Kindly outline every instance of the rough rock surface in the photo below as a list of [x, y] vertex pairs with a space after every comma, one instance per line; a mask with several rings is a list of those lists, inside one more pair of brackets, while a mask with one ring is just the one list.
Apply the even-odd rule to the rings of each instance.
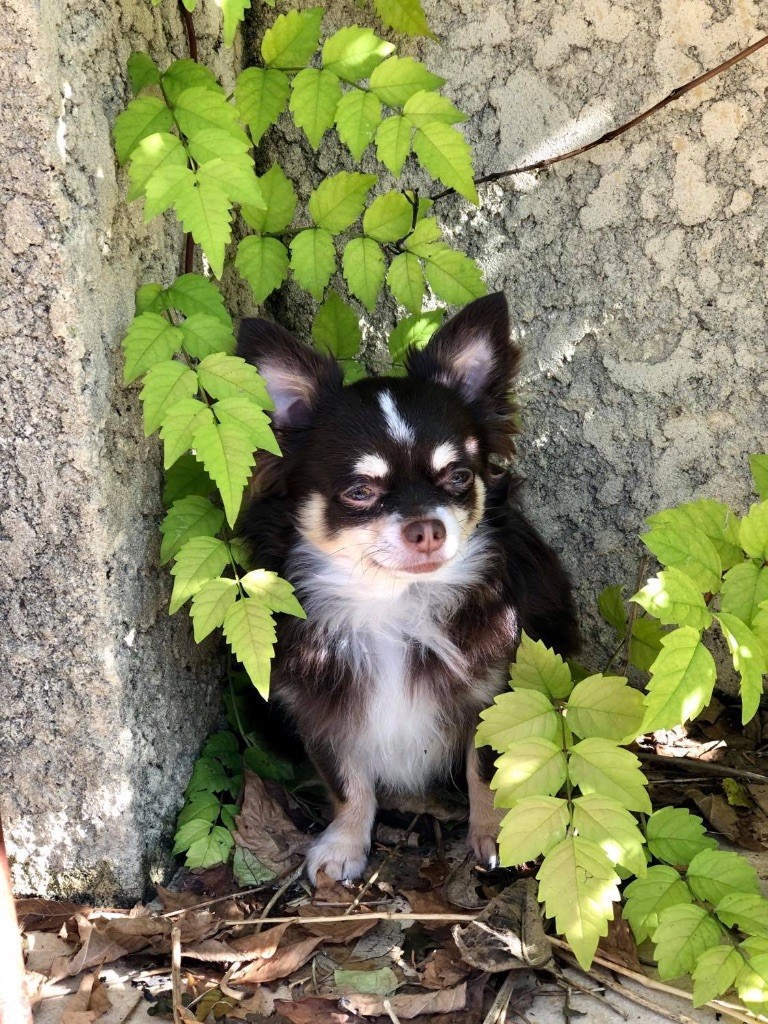
[[[143, 439], [138, 389], [123, 386], [120, 340], [132, 315], [135, 285], [155, 279], [169, 284], [177, 271], [180, 234], [165, 224], [142, 225], [140, 209], [124, 207], [125, 174], [116, 170], [110, 138], [111, 123], [130, 95], [124, 68], [131, 49], [148, 49], [164, 57], [164, 35], [174, 55], [183, 57], [185, 44], [173, 4], [162, 16], [145, 3], [59, 4], [13, 0], [4, 23], [0, 118], [1, 330], [7, 350], [0, 397], [0, 594], [1, 644], [0, 801], [18, 891], [54, 895], [90, 894], [101, 900], [140, 898], [150, 874], [162, 871], [168, 855], [167, 842], [192, 763], [217, 707], [217, 666], [210, 649], [196, 649], [185, 613], [167, 618], [168, 575], [159, 565], [160, 463], [158, 442]], [[218, 13], [215, 7], [200, 21], [204, 53], [218, 45]], [[231, 67], [232, 52], [213, 64]]]

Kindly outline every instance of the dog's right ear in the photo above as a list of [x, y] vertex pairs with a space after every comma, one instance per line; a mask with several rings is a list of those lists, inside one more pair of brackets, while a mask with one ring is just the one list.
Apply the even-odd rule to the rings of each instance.
[[264, 380], [275, 407], [271, 416], [276, 429], [306, 428], [311, 421], [318, 403], [324, 393], [341, 390], [343, 383], [342, 370], [333, 358], [320, 353], [294, 338], [289, 332], [273, 322], [260, 318], [241, 320], [236, 354], [255, 366]]

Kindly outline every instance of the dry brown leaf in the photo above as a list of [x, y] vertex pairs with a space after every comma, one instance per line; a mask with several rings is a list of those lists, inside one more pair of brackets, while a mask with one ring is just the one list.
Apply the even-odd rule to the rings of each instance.
[[[445, 899], [441, 890], [401, 890], [401, 893], [408, 901], [414, 914], [455, 914], [455, 909]], [[426, 931], [433, 932], [450, 926], [451, 921], [430, 921], [426, 920], [419, 923]]]
[[231, 866], [226, 863], [220, 863], [208, 868], [191, 869], [181, 880], [180, 889], [184, 892], [195, 893], [202, 897], [216, 898], [234, 893], [237, 888]]
[[450, 874], [450, 866], [444, 858], [439, 857], [425, 859], [421, 864], [419, 868], [419, 876], [428, 882], [430, 890], [442, 886]]
[[107, 995], [106, 988], [98, 980], [97, 974], [93, 973], [84, 977], [77, 992], [68, 1000], [61, 1017], [61, 1024], [91, 1024], [109, 1010], [112, 1005]]
[[452, 934], [464, 961], [485, 971], [496, 972], [531, 967], [546, 967], [552, 963], [551, 947], [543, 929], [540, 910], [536, 895], [536, 882], [531, 878], [518, 880], [493, 899], [474, 921], [463, 927], [455, 925]]
[[82, 915], [78, 914], [75, 919], [82, 944], [76, 952], [68, 956], [59, 956], [52, 962], [50, 980], [56, 981], [68, 976], [74, 976], [85, 970], [113, 961], [127, 954], [128, 950], [105, 935]]
[[47, 976], [36, 971], [26, 970], [24, 978], [24, 987], [29, 1004], [33, 1007], [43, 996], [43, 991], [47, 982]]
[[[320, 924], [314, 924], [312, 918], [326, 916], [330, 913], [328, 908], [318, 907], [308, 904], [298, 907], [298, 913], [304, 928], [312, 934], [324, 938], [327, 942], [335, 944], [345, 943], [363, 936], [375, 928], [378, 922], [374, 920], [356, 920], [354, 914], [350, 914], [347, 922], [335, 922]], [[342, 913], [342, 909], [334, 908], [333, 913], [338, 914]], [[361, 910], [367, 909], [362, 906]]]
[[25, 932], [38, 931], [51, 931], [58, 932], [65, 923], [76, 914], [82, 914], [88, 909], [76, 903], [33, 898], [15, 900], [16, 913], [19, 924]]
[[203, 902], [199, 893], [188, 891], [178, 892], [167, 889], [161, 885], [157, 885], [156, 889], [158, 897], [162, 903], [164, 912], [171, 912], [188, 909]]
[[353, 1019], [350, 1014], [339, 1009], [337, 997], [320, 997], [308, 998], [296, 1001], [286, 1000], [275, 1000], [274, 1009], [294, 1024], [347, 1024]]
[[466, 909], [478, 909], [484, 906], [486, 901], [476, 893], [479, 883], [477, 874], [474, 869], [474, 863], [472, 858], [466, 857], [456, 870], [448, 879], [444, 885], [443, 890], [446, 898], [451, 905]]
[[292, 922], [287, 922], [275, 926], [263, 932], [239, 937], [228, 942], [212, 939], [183, 948], [182, 955], [207, 962], [223, 962], [248, 961], [260, 958], [267, 959], [273, 957], [286, 930], [291, 926]]
[[602, 955], [611, 961], [638, 973], [643, 974], [643, 967], [639, 959], [636, 942], [629, 926], [623, 919], [621, 913], [621, 905], [617, 903], [614, 906], [614, 919], [608, 923], [608, 934], [599, 940], [598, 948]]
[[241, 812], [236, 818], [235, 842], [251, 850], [264, 865], [279, 874], [297, 866], [309, 842], [308, 837], [297, 829], [274, 798], [270, 796], [259, 776], [246, 769], [244, 777], [244, 794]]
[[453, 952], [447, 948], [440, 948], [431, 952], [419, 967], [419, 983], [427, 988], [438, 990], [453, 987], [468, 977], [471, 969], [461, 961], [459, 953], [452, 942]]
[[310, 959], [316, 948], [322, 941], [321, 937], [313, 936], [292, 944], [280, 947], [270, 959], [261, 959], [252, 962], [233, 974], [229, 980], [234, 984], [263, 984], [286, 977], [302, 966]]
[[[454, 988], [424, 993], [394, 995], [386, 999], [396, 1016], [401, 1019], [411, 1019], [422, 1014], [440, 1014], [463, 1010], [466, 1005], [467, 987], [465, 983]], [[374, 995], [357, 994], [342, 997], [339, 1001], [340, 1005], [364, 1016], [378, 1016], [388, 1014], [384, 1005], [385, 997]]]

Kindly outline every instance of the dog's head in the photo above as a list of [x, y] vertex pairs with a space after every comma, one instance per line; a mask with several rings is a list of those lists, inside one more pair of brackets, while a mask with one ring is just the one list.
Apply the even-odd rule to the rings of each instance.
[[337, 362], [299, 342], [277, 325], [261, 319], [243, 321], [237, 352], [258, 368], [274, 402], [273, 425], [284, 453], [283, 460], [268, 458], [261, 484], [286, 496], [293, 521], [303, 539], [361, 582], [387, 579], [424, 580], [445, 578], [440, 570], [461, 560], [483, 515], [487, 485], [496, 472], [489, 457], [512, 455], [513, 411], [509, 391], [520, 354], [510, 340], [507, 307], [503, 295], [497, 294], [473, 302], [443, 326], [423, 349], [409, 351], [406, 360], [407, 376], [366, 379], [344, 387]]

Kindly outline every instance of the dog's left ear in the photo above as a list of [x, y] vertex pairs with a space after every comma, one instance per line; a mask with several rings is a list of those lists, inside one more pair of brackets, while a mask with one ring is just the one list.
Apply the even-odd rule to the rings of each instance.
[[520, 352], [511, 340], [507, 302], [503, 293], [496, 293], [472, 302], [439, 329], [422, 350], [411, 349], [405, 359], [410, 376], [454, 387], [469, 404], [479, 404], [496, 415], [507, 415], [510, 409], [508, 393], [518, 367]]

